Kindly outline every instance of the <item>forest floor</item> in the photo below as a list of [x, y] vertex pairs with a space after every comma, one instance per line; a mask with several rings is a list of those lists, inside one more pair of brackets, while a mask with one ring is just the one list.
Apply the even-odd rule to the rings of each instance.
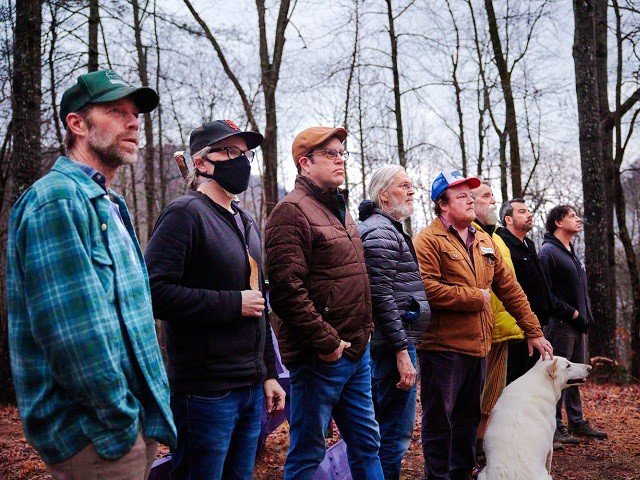
[[[554, 454], [552, 474], [555, 480], [640, 480], [640, 385], [590, 384], [581, 387], [585, 415], [594, 425], [607, 431], [609, 438], [603, 441], [587, 439], [577, 446], [569, 446]], [[50, 478], [38, 455], [25, 441], [16, 408], [11, 406], [0, 407], [0, 480], [42, 480]], [[267, 439], [267, 443], [257, 462], [255, 476], [256, 480], [268, 480], [282, 478], [283, 466], [288, 444], [288, 426], [284, 424]], [[403, 480], [418, 480], [422, 478], [423, 464], [420, 448], [419, 422], [416, 427], [409, 451], [405, 458], [403, 468]], [[336, 430], [333, 438], [328, 440], [328, 446], [339, 438]], [[164, 447], [158, 455], [166, 453]]]

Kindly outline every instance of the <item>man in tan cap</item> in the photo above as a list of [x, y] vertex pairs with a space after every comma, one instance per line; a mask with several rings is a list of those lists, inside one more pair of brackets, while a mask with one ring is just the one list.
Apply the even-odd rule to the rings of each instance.
[[375, 419], [371, 391], [369, 340], [373, 329], [370, 288], [362, 244], [356, 227], [338, 187], [344, 182], [345, 164], [348, 154], [342, 147], [348, 133], [342, 128], [314, 127], [303, 131], [295, 138], [292, 148], [293, 158], [299, 172], [294, 189], [275, 208], [266, 223], [267, 271], [271, 287], [270, 304], [279, 318], [277, 335], [283, 362], [290, 371], [291, 389], [290, 445], [284, 471], [284, 479], [310, 479], [325, 456], [324, 433], [332, 416], [335, 420], [346, 443], [353, 479], [384, 479], [378, 453], [380, 438], [378, 425]]

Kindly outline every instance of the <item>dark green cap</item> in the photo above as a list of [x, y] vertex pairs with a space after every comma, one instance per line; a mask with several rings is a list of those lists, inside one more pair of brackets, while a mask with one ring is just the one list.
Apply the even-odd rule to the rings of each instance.
[[127, 97], [131, 97], [141, 113], [147, 113], [156, 108], [159, 102], [158, 94], [150, 87], [134, 87], [129, 85], [115, 72], [111, 70], [101, 70], [82, 75], [78, 78], [77, 83], [64, 92], [60, 106], [60, 116], [65, 129], [67, 128], [66, 118], [69, 113], [78, 111], [90, 104], [100, 104], [115, 101]]

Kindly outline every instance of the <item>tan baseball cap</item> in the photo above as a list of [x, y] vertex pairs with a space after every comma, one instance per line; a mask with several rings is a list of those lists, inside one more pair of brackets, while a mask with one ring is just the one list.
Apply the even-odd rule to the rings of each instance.
[[292, 154], [295, 165], [298, 166], [300, 158], [305, 156], [316, 147], [322, 144], [334, 136], [342, 142], [344, 142], [348, 134], [344, 128], [338, 127], [330, 127], [318, 126], [305, 129], [296, 136], [292, 145]]

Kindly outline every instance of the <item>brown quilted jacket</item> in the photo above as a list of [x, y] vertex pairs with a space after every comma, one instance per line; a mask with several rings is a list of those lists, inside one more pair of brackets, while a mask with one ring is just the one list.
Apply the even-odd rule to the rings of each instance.
[[296, 179], [295, 188], [273, 210], [266, 223], [265, 246], [267, 261], [267, 272], [271, 289], [270, 304], [279, 319], [275, 328], [284, 365], [312, 362], [319, 354], [331, 354], [339, 345], [340, 339], [350, 342], [351, 346], [342, 355], [352, 360], [359, 360], [363, 355], [373, 329], [370, 289], [362, 243], [353, 220], [347, 210], [344, 226], [332, 209], [331, 192], [321, 189], [306, 177], [300, 176]]
[[454, 234], [446, 230], [441, 220], [437, 218], [414, 238], [414, 244], [423, 281], [432, 311], [431, 321], [424, 334], [420, 348], [424, 350], [446, 350], [481, 357], [486, 356], [491, 347], [493, 316], [490, 308], [483, 308], [484, 301], [481, 289], [491, 289], [502, 302], [505, 308], [518, 322], [523, 329], [527, 338], [539, 337], [543, 335], [537, 318], [530, 308], [526, 295], [518, 283], [514, 273], [509, 268], [489, 235], [477, 229], [472, 247], [474, 268], [464, 247]]

